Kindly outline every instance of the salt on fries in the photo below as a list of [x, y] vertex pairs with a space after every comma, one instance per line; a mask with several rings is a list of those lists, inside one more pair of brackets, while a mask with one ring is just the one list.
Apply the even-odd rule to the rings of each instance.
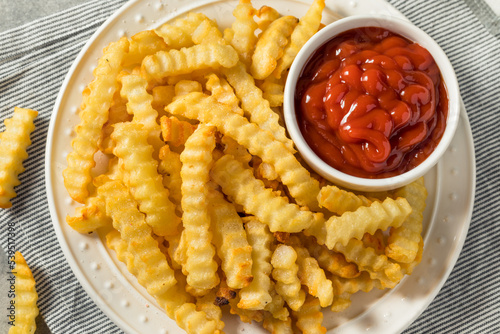
[[[83, 204], [66, 222], [78, 232], [87, 233], [98, 230], [106, 235], [108, 245], [171, 318], [188, 333], [222, 333], [224, 326], [221, 316], [224, 309], [246, 321], [262, 322], [264, 328], [274, 333], [292, 333], [294, 328], [305, 333], [324, 333], [322, 308], [329, 307], [338, 313], [350, 305], [350, 296], [358, 291], [391, 288], [415, 268], [422, 256], [422, 213], [425, 207], [426, 190], [421, 180], [392, 192], [363, 194], [340, 188], [311, 173], [298, 156], [282, 124], [280, 115], [287, 70], [299, 49], [320, 27], [324, 0], [315, 0], [303, 18], [282, 15], [268, 5], [256, 10], [249, 0], [241, 0], [234, 10], [235, 22], [223, 31], [205, 14], [190, 13], [154, 30], [137, 33], [130, 40], [123, 38], [106, 48], [95, 72], [95, 80], [84, 90], [81, 117], [64, 177], [70, 196]], [[91, 178], [90, 170], [95, 164], [92, 157], [98, 149], [109, 156], [108, 171]]]
[[23, 162], [28, 156], [26, 149], [31, 144], [30, 135], [35, 128], [34, 121], [39, 112], [33, 110], [15, 107], [13, 116], [4, 120], [5, 127], [5, 131], [0, 134], [0, 143], [2, 148], [0, 151], [0, 208], [10, 208], [13, 204], [9, 201], [16, 196], [14, 187], [20, 184], [18, 175], [24, 171]]

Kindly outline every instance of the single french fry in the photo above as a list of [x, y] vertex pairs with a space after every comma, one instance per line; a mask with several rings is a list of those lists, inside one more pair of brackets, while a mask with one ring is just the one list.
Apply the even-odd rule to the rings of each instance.
[[248, 116], [250, 120], [261, 128], [270, 132], [277, 140], [282, 142], [290, 152], [294, 153], [295, 151], [292, 141], [286, 135], [285, 128], [279, 124], [280, 116], [271, 109], [268, 101], [264, 99], [262, 91], [255, 85], [255, 81], [251, 75], [247, 72], [243, 63], [239, 62], [235, 67], [221, 69], [231, 85], [234, 89], [237, 96], [241, 101], [241, 107]]
[[166, 109], [170, 113], [193, 119], [198, 119], [206, 123], [214, 124], [220, 132], [233, 138], [240, 144], [246, 147], [251, 154], [259, 156], [263, 161], [272, 165], [280, 177], [281, 181], [285, 184], [299, 205], [306, 206], [312, 210], [318, 209], [317, 196], [319, 192], [319, 182], [311, 177], [310, 173], [300, 164], [292, 153], [281, 142], [276, 140], [269, 132], [263, 130], [243, 117], [231, 112], [228, 107], [216, 101], [213, 97], [198, 93], [191, 93], [171, 103]]
[[154, 150], [153, 156], [158, 158], [158, 153], [160, 149], [164, 144], [160, 137], [161, 129], [157, 121], [158, 113], [152, 106], [153, 98], [154, 97], [147, 92], [147, 81], [139, 75], [132, 73], [132, 74], [120, 76], [120, 79], [122, 86], [120, 93], [122, 97], [128, 100], [127, 105], [127, 109], [128, 113], [133, 115], [133, 122], [143, 124], [144, 130], [148, 131], [148, 143], [153, 146]]
[[172, 202], [176, 207], [180, 209], [182, 196], [181, 189], [182, 182], [181, 171], [182, 164], [180, 159], [180, 155], [176, 152], [171, 151], [169, 145], [165, 145], [160, 149], [159, 156], [160, 161], [158, 167], [158, 172], [163, 175], [163, 186], [169, 190], [169, 197]]
[[164, 42], [171, 48], [176, 49], [180, 49], [184, 47], [189, 47], [193, 45], [192, 36], [196, 29], [204, 20], [209, 19], [203, 14], [190, 12], [184, 17], [179, 18], [170, 23], [169, 21], [153, 31], [158, 35], [163, 38]]
[[163, 38], [159, 36], [152, 30], [145, 30], [147, 31], [142, 31], [132, 36], [130, 40], [130, 44], [128, 52], [125, 55], [122, 64], [124, 67], [128, 67], [140, 65], [144, 57], [155, 53], [159, 51], [165, 50], [169, 49]]
[[83, 234], [87, 234], [95, 231], [99, 228], [106, 226], [110, 226], [112, 223], [111, 219], [106, 215], [105, 206], [103, 199], [97, 196], [92, 196], [87, 199], [87, 202], [85, 206], [77, 207], [75, 211], [75, 216], [66, 216], [66, 221], [68, 225], [78, 232]]
[[166, 236], [174, 235], [178, 233], [177, 228], [180, 222], [180, 218], [175, 214], [175, 207], [169, 199], [169, 191], [163, 187], [162, 178], [158, 173], [158, 163], [153, 157], [153, 148], [147, 141], [149, 135], [142, 124], [132, 122], [127, 123], [119, 123], [115, 125], [115, 129], [111, 136], [116, 143], [114, 154], [119, 158], [127, 185], [134, 197], [139, 203], [140, 210], [146, 214], [146, 221], [153, 229], [157, 235]]
[[296, 318], [296, 323], [297, 327], [301, 330], [303, 334], [313, 334], [326, 333], [326, 328], [322, 326], [323, 316], [319, 299], [311, 295], [308, 295], [304, 303], [300, 309], [296, 311], [292, 312], [293, 317]]
[[14, 325], [9, 328], [9, 334], [34, 334], [36, 329], [36, 324], [35, 320], [39, 313], [37, 305], [38, 296], [35, 285], [36, 285], [32, 272], [21, 253], [18, 251], [14, 254], [15, 270], [11, 272], [15, 277], [15, 298], [12, 300], [15, 306], [15, 320]]
[[283, 49], [288, 43], [288, 39], [298, 22], [296, 17], [288, 15], [279, 18], [272, 22], [260, 36], [257, 42], [252, 58], [252, 62], [250, 67], [250, 71], [253, 77], [258, 80], [262, 80], [269, 76], [276, 68], [278, 59], [283, 55]]
[[209, 201], [209, 212], [212, 218], [212, 224], [214, 232], [214, 242], [217, 247], [218, 255], [222, 262], [221, 267], [225, 274], [226, 278], [226, 283], [229, 288], [240, 289], [248, 286], [253, 279], [252, 272], [252, 247], [249, 245], [241, 217], [238, 214], [233, 204], [226, 201], [221, 193], [214, 189], [209, 189], [208, 197]]
[[340, 243], [345, 246], [351, 238], [361, 239], [365, 232], [372, 234], [378, 229], [385, 230], [390, 226], [397, 227], [401, 225], [406, 218], [411, 212], [411, 208], [407, 201], [403, 198], [398, 198], [394, 200], [391, 198], [386, 198], [382, 203], [375, 201], [368, 207], [363, 206], [352, 212], [346, 212], [341, 216], [334, 216], [328, 219], [325, 223], [317, 222], [304, 232], [307, 235], [311, 235], [317, 238], [319, 244], [325, 244], [329, 249], [333, 249], [336, 244]]
[[374, 249], [370, 247], [365, 247], [362, 241], [355, 239], [351, 239], [345, 247], [340, 243], [336, 244], [334, 249], [344, 255], [348, 261], [355, 263], [358, 267], [359, 270], [368, 272], [371, 278], [379, 280], [383, 287], [387, 287], [392, 288], [397, 285], [403, 276], [400, 265], [392, 262], [384, 255], [378, 255]]
[[214, 73], [212, 73], [207, 76], [206, 88], [211, 92], [211, 94], [217, 101], [230, 107], [232, 111], [240, 115], [243, 115], [243, 110], [239, 106], [239, 101], [235, 94], [233, 89], [225, 79], [219, 77]]
[[141, 66], [142, 75], [147, 79], [161, 80], [166, 77], [179, 75], [189, 73], [198, 70], [211, 68], [230, 67], [234, 66], [238, 61], [238, 56], [235, 50], [230, 45], [222, 45], [215, 42], [210, 44], [199, 44], [188, 48], [176, 49], [172, 49], [168, 51], [160, 51], [153, 55], [145, 57]]
[[237, 305], [239, 308], [249, 310], [263, 310], [267, 304], [273, 300], [270, 294], [271, 284], [270, 276], [272, 271], [272, 267], [270, 263], [271, 255], [271, 246], [273, 241], [273, 237], [266, 224], [263, 224], [253, 217], [249, 217], [245, 222], [245, 229], [247, 233], [248, 241], [252, 248], [252, 269], [253, 281], [247, 286], [240, 290], [239, 295], [240, 299]]
[[129, 41], [124, 37], [118, 41], [110, 43], [110, 45], [104, 49], [103, 55], [99, 60], [98, 64], [94, 71], [95, 79], [83, 90], [83, 100], [80, 113], [81, 123], [75, 127], [76, 136], [71, 143], [73, 151], [68, 154], [67, 158], [68, 166], [63, 172], [64, 184], [68, 192], [72, 199], [83, 204], [89, 195], [89, 191], [88, 187], [92, 182], [91, 169], [95, 166], [94, 155], [98, 149], [98, 143], [101, 137], [101, 130], [108, 119], [109, 109], [112, 102], [114, 93], [118, 87], [117, 77], [121, 70], [121, 63], [129, 47]]
[[305, 293], [301, 288], [301, 283], [297, 275], [299, 268], [296, 262], [297, 258], [297, 254], [294, 249], [290, 246], [282, 244], [279, 244], [274, 251], [271, 259], [271, 263], [273, 266], [272, 276], [276, 282], [275, 287], [276, 291], [283, 297], [290, 309], [296, 311], [300, 309], [304, 302], [306, 297]]
[[286, 198], [276, 195], [271, 189], [265, 188], [263, 182], [255, 178], [251, 170], [244, 168], [242, 164], [229, 155], [226, 155], [216, 161], [212, 170], [212, 178], [221, 186], [224, 193], [226, 194], [235, 202], [242, 205], [247, 213], [254, 215], [262, 222], [268, 225], [272, 232], [280, 231], [285, 232], [299, 232], [311, 225], [316, 221], [324, 221], [322, 214], [300, 209], [296, 204], [289, 203]]
[[253, 18], [257, 11], [253, 7], [250, 0], [240, 0], [233, 12], [235, 19], [231, 27], [226, 29], [224, 32], [224, 39], [234, 47], [242, 61], [250, 65], [252, 55], [257, 39], [254, 31], [259, 27]]
[[324, 207], [330, 211], [340, 215], [348, 211], [354, 211], [360, 207], [369, 205], [372, 202], [365, 197], [346, 190], [341, 189], [334, 185], [328, 185], [321, 188], [318, 196], [318, 200], [320, 207]]
[[39, 112], [33, 110], [15, 107], [13, 116], [4, 120], [5, 127], [5, 131], [1, 133], [0, 142], [2, 148], [0, 151], [0, 208], [8, 208], [12, 206], [11, 199], [16, 196], [14, 187], [20, 184], [18, 175], [24, 171], [23, 162], [28, 156], [26, 149], [31, 144], [30, 135], [35, 128], [34, 121]]
[[196, 293], [202, 294], [218, 285], [220, 281], [217, 272], [218, 266], [214, 259], [215, 249], [211, 243], [213, 234], [210, 230], [210, 216], [208, 212], [208, 191], [207, 186], [210, 179], [209, 173], [212, 163], [212, 151], [215, 147], [214, 127], [201, 124], [197, 129], [187, 140], [185, 149], [180, 156], [182, 164], [181, 172], [182, 182], [182, 207], [183, 213], [182, 217], [184, 229], [183, 233], [186, 261], [182, 271], [186, 273], [188, 285], [197, 291]]
[[278, 78], [289, 68], [298, 52], [307, 41], [319, 30], [322, 17], [322, 12], [325, 6], [325, 0], [314, 0], [305, 15], [300, 19], [298, 24], [293, 31], [290, 38], [290, 43], [285, 47], [283, 56], [278, 62], [277, 66], [273, 74]]
[[297, 262], [299, 267], [298, 274], [301, 284], [307, 287], [309, 294], [318, 298], [322, 307], [325, 307], [331, 305], [333, 298], [333, 289], [332, 282], [327, 278], [323, 269], [321, 269], [316, 259], [310, 256], [310, 255], [306, 248], [302, 246], [300, 240], [295, 236], [290, 238], [290, 243], [297, 253]]
[[173, 116], [170, 117], [164, 116], [160, 120], [160, 124], [162, 132], [163, 140], [170, 145], [177, 147], [185, 144], [186, 140], [196, 129], [196, 125], [191, 124], [185, 121], [180, 120]]
[[388, 239], [388, 243], [384, 253], [390, 258], [402, 263], [410, 263], [414, 261], [419, 249], [419, 244], [422, 239], [421, 235], [422, 231], [423, 213], [426, 205], [425, 200], [427, 196], [427, 191], [423, 182], [422, 178], [396, 191], [395, 196], [400, 196], [406, 198], [412, 208], [412, 212], [400, 227], [391, 229]]

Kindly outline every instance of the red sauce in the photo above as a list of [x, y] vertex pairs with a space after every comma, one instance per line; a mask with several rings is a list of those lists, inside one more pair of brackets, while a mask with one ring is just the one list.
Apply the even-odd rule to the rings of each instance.
[[417, 166], [430, 155], [439, 142], [445, 129], [448, 106], [447, 92], [438, 67], [433, 58], [425, 48], [385, 29], [373, 27], [367, 27], [344, 32], [329, 41], [314, 53], [304, 68], [297, 85], [295, 103], [300, 129], [310, 147], [329, 165], [347, 174], [369, 178], [383, 178], [400, 174]]

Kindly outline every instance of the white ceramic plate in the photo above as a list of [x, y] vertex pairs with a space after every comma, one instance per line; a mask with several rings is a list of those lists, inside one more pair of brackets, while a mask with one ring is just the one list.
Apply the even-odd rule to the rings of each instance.
[[[121, 328], [128, 333], [182, 333], [174, 321], [170, 320], [147, 293], [127, 271], [126, 267], [106, 248], [98, 235], [82, 235], [72, 230], [65, 222], [66, 214], [72, 214], [77, 204], [70, 199], [63, 185], [62, 172], [66, 165], [66, 156], [71, 151], [70, 143], [74, 135], [73, 128], [78, 122], [77, 114], [83, 88], [92, 80], [92, 71], [105, 46], [123, 35], [130, 36], [139, 31], [153, 28], [188, 11], [200, 11], [215, 19], [222, 28], [233, 22], [232, 11], [238, 1], [197, 0], [188, 2], [183, 0], [160, 1], [156, 0], [130, 1], [106, 21], [84, 47], [67, 75], [57, 99], [49, 130], [46, 155], [46, 181], [50, 211], [59, 242], [71, 267], [81, 284], [98, 306]], [[324, 325], [329, 329], [328, 333], [354, 333], [365, 331], [376, 333], [396, 333], [402, 331], [412, 323], [435, 297], [451, 272], [465, 240], [472, 212], [475, 184], [475, 165], [472, 136], [466, 113], [463, 108], [460, 123], [455, 137], [449, 149], [439, 164], [425, 177], [429, 192], [424, 227], [425, 246], [422, 262], [410, 277], [406, 277], [395, 289], [355, 294], [351, 308], [338, 315], [325, 310]], [[382, 0], [331, 0], [327, 2], [323, 23], [331, 22], [336, 12], [343, 16], [372, 13], [401, 16], [399, 12]], [[301, 17], [309, 5], [309, 1], [292, 1], [274, 0], [271, 5], [282, 13]], [[265, 333], [259, 325], [242, 324], [235, 316], [226, 316], [226, 333]], [[258, 8], [267, 3], [254, 0], [253, 5]]]

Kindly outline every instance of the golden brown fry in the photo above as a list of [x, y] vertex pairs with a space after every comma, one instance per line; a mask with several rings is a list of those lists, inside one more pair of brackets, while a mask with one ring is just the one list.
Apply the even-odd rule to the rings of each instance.
[[196, 294], [202, 295], [219, 284], [220, 280], [217, 273], [218, 266], [214, 259], [215, 249], [211, 243], [213, 234], [210, 230], [210, 217], [208, 211], [208, 192], [209, 172], [212, 162], [212, 152], [215, 147], [214, 127], [201, 124], [186, 142], [186, 147], [180, 157], [182, 164], [181, 172], [182, 182], [182, 206], [183, 214], [182, 218], [184, 228], [183, 233], [184, 243], [180, 242], [186, 255], [186, 260], [183, 269], [187, 277], [187, 282], [190, 287], [196, 290]]
[[68, 166], [63, 172], [64, 184], [68, 192], [72, 199], [83, 204], [89, 195], [89, 191], [88, 186], [92, 183], [91, 169], [95, 166], [94, 155], [98, 149], [98, 143], [101, 137], [101, 131], [108, 118], [109, 109], [112, 102], [114, 93], [118, 87], [118, 83], [116, 79], [121, 70], [121, 63], [125, 54], [128, 51], [129, 41], [124, 37], [118, 41], [112, 43], [104, 49], [103, 55], [100, 59], [97, 66], [94, 71], [95, 79], [87, 86], [83, 92], [83, 99], [80, 113], [81, 123], [75, 127], [76, 136], [71, 143], [73, 150], [67, 157]]
[[423, 212], [426, 206], [425, 201], [427, 195], [427, 191], [422, 178], [396, 191], [395, 196], [405, 197], [408, 201], [412, 208], [412, 212], [400, 227], [391, 229], [385, 253], [388, 257], [402, 263], [410, 263], [414, 261], [419, 249], [419, 244], [422, 240], [422, 230]]
[[28, 156], [26, 150], [29, 145], [31, 145], [30, 134], [35, 129], [34, 120], [38, 114], [38, 112], [30, 109], [26, 109], [15, 107], [13, 116], [4, 120], [5, 130], [1, 135], [0, 140], [1, 147], [0, 154], [0, 208], [8, 208], [12, 206], [10, 199], [16, 196], [14, 187], [21, 184], [17, 176], [24, 171], [23, 162]]
[[177, 147], [185, 144], [187, 138], [196, 130], [196, 125], [193, 125], [185, 121], [182, 121], [177, 118], [173, 116], [170, 117], [164, 116], [160, 119], [160, 123], [162, 132], [163, 140], [170, 145]]
[[238, 61], [238, 56], [236, 52], [231, 46], [214, 43], [206, 44], [195, 45], [191, 47], [178, 50], [174, 49], [167, 51], [160, 51], [153, 55], [145, 57], [141, 66], [142, 75], [149, 80], [153, 79], [157, 81], [169, 76], [174, 76], [189, 73], [198, 70], [211, 68], [230, 67], [234, 66]]
[[297, 262], [299, 266], [298, 276], [302, 284], [306, 286], [308, 289], [309, 294], [318, 298], [322, 307], [325, 307], [331, 305], [333, 298], [333, 289], [332, 282], [326, 278], [325, 272], [319, 266], [317, 260], [310, 256], [310, 255], [306, 248], [302, 246], [300, 240], [295, 236], [290, 238], [290, 242], [297, 254]]
[[280, 116], [271, 109], [268, 101], [263, 97], [262, 92], [255, 84], [255, 81], [247, 71], [243, 63], [239, 62], [236, 66], [222, 70], [228, 81], [234, 89], [237, 96], [241, 101], [241, 107], [248, 116], [250, 120], [261, 128], [270, 132], [277, 140], [282, 142], [290, 152], [295, 153], [294, 144], [286, 135], [284, 127], [280, 125]]
[[201, 23], [208, 18], [203, 14], [199, 13], [194, 13], [190, 12], [184, 17], [175, 20], [171, 23], [166, 23], [153, 31], [158, 35], [163, 38], [164, 42], [171, 48], [178, 49], [191, 46], [194, 44], [191, 37], [194, 32], [199, 25]]
[[248, 217], [245, 222], [245, 229], [247, 233], [248, 241], [252, 248], [252, 270], [253, 280], [248, 286], [240, 290], [239, 295], [240, 299], [237, 305], [239, 308], [249, 310], [263, 310], [267, 304], [273, 300], [270, 294], [271, 284], [270, 276], [272, 271], [272, 267], [270, 263], [271, 255], [271, 246], [273, 241], [273, 237], [266, 224], [263, 224], [253, 217]]
[[319, 192], [319, 184], [297, 160], [293, 154], [280, 142], [274, 139], [270, 133], [261, 129], [242, 116], [232, 113], [227, 106], [217, 102], [213, 97], [198, 93], [191, 93], [173, 102], [166, 108], [169, 113], [180, 115], [193, 119], [198, 119], [206, 123], [214, 124], [220, 132], [233, 138], [239, 143], [247, 148], [249, 152], [260, 157], [263, 161], [272, 165], [280, 177], [281, 181], [287, 186], [290, 193], [300, 205], [306, 206], [312, 210], [319, 209], [316, 198]]
[[374, 202], [368, 207], [363, 206], [352, 212], [346, 212], [341, 216], [333, 216], [324, 223], [315, 222], [315, 225], [305, 231], [305, 234], [315, 236], [319, 244], [325, 244], [329, 249], [333, 249], [336, 244], [340, 243], [345, 246], [351, 238], [361, 239], [365, 232], [372, 234], [378, 229], [385, 230], [390, 226], [397, 227], [401, 225], [406, 218], [411, 212], [411, 208], [408, 203], [404, 198], [398, 198], [394, 200], [390, 198], [386, 198], [382, 203], [378, 202]]
[[315, 334], [326, 333], [326, 328], [322, 326], [323, 316], [319, 299], [312, 296], [308, 295], [304, 303], [301, 308], [297, 311], [291, 312], [296, 319], [296, 323], [297, 327], [301, 330], [303, 334]]
[[282, 320], [273, 316], [272, 314], [266, 313], [265, 314], [263, 322], [263, 327], [268, 331], [273, 334], [293, 334], [292, 322], [290, 317], [286, 317], [286, 319]]
[[330, 211], [340, 215], [348, 211], [354, 211], [362, 206], [371, 204], [371, 201], [367, 199], [363, 196], [354, 194], [355, 193], [345, 190], [341, 189], [334, 185], [328, 185], [321, 188], [318, 196], [318, 200], [320, 207], [324, 207]]
[[194, 32], [193, 31], [192, 39], [195, 44], [225, 43], [224, 42], [222, 33], [219, 29], [216, 22], [207, 18], [201, 22]]
[[224, 32], [224, 39], [234, 47], [242, 61], [247, 64], [250, 64], [252, 55], [257, 39], [255, 32], [258, 26], [253, 17], [256, 13], [256, 11], [253, 7], [250, 0], [240, 0], [233, 12], [235, 19], [231, 27], [226, 29]]
[[275, 287], [276, 291], [281, 295], [292, 310], [297, 311], [303, 304], [306, 297], [305, 293], [301, 288], [301, 283], [297, 275], [299, 268], [296, 262], [297, 258], [297, 254], [291, 246], [281, 244], [276, 247], [273, 253], [271, 260], [274, 270], [273, 268], [272, 276], [276, 282]]
[[217, 247], [218, 255], [222, 262], [221, 267], [225, 274], [227, 286], [231, 288], [238, 289], [248, 286], [253, 279], [252, 272], [252, 247], [249, 245], [242, 221], [233, 204], [226, 201], [221, 193], [214, 189], [209, 189], [208, 197], [209, 201], [209, 210], [212, 220], [212, 224], [214, 232], [214, 243]]
[[166, 236], [174, 235], [178, 233], [177, 228], [180, 222], [180, 218], [176, 215], [174, 205], [169, 199], [169, 191], [163, 187], [162, 177], [158, 173], [158, 163], [153, 157], [153, 147], [148, 144], [148, 132], [144, 129], [143, 125], [133, 122], [127, 123], [119, 123], [115, 125], [115, 129], [111, 137], [116, 143], [114, 154], [119, 157], [122, 171], [125, 175], [126, 183], [134, 197], [139, 203], [140, 210], [146, 214], [146, 221], [153, 229], [157, 235]]
[[84, 234], [90, 233], [102, 227], [111, 225], [111, 220], [106, 214], [105, 208], [105, 204], [102, 198], [95, 196], [93, 196], [88, 198], [85, 206], [79, 207], [76, 208], [74, 216], [67, 216], [66, 221], [68, 225], [78, 232]]
[[298, 22], [297, 18], [293, 16], [283, 16], [271, 23], [266, 30], [262, 33], [257, 42], [252, 58], [252, 62], [250, 67], [250, 71], [253, 77], [258, 80], [262, 80], [269, 76], [276, 68], [278, 59], [283, 55], [283, 49], [288, 43], [288, 39]]
[[296, 205], [288, 202], [286, 198], [276, 195], [271, 189], [265, 188], [263, 182], [255, 178], [251, 170], [244, 168], [242, 164], [229, 155], [226, 155], [216, 161], [212, 170], [212, 178], [221, 186], [224, 193], [226, 194], [235, 202], [242, 205], [247, 213], [254, 215], [262, 222], [268, 225], [272, 232], [280, 231], [287, 232], [299, 232], [316, 221], [324, 221], [322, 214], [314, 213], [310, 211], [302, 210]]
[[277, 10], [271, 7], [267, 6], [262, 6], [258, 11], [256, 15], [259, 17], [258, 26], [258, 27], [261, 31], [265, 31], [270, 24], [274, 21], [278, 19], [281, 15]]
[[39, 313], [37, 305], [38, 296], [35, 285], [36, 285], [33, 275], [24, 258], [18, 250], [14, 255], [15, 269], [12, 273], [15, 277], [15, 296], [10, 305], [15, 305], [15, 320], [11, 321], [15, 324], [9, 328], [9, 334], [34, 334], [36, 329], [36, 324], [35, 320]]
[[307, 12], [300, 20], [298, 24], [293, 31], [290, 38], [290, 43], [285, 47], [283, 57], [279, 60], [276, 68], [274, 72], [275, 77], [280, 78], [283, 73], [289, 68], [298, 52], [302, 47], [318, 30], [320, 26], [322, 16], [322, 12], [325, 6], [325, 0], [314, 0]]
[[140, 65], [144, 57], [155, 53], [159, 51], [166, 50], [168, 49], [168, 47], [164, 40], [159, 36], [152, 30], [145, 30], [147, 31], [142, 31], [136, 34], [131, 37], [129, 49], [123, 59], [122, 64], [125, 67]]
[[400, 265], [392, 262], [384, 255], [378, 255], [374, 249], [370, 247], [365, 247], [362, 241], [355, 239], [351, 239], [345, 247], [340, 243], [336, 244], [334, 249], [344, 255], [348, 261], [352, 262], [357, 264], [359, 270], [368, 272], [371, 278], [379, 280], [383, 287], [387, 287], [392, 288], [397, 285], [403, 276]]
[[157, 86], [152, 89], [152, 94], [153, 98], [152, 105], [158, 113], [159, 117], [165, 116], [165, 112], [164, 110], [167, 105], [172, 102], [175, 95], [174, 86], [170, 85], [165, 85], [161, 86]]
[[232, 111], [240, 115], [243, 115], [243, 110], [239, 106], [239, 101], [235, 94], [233, 89], [225, 79], [219, 77], [214, 73], [212, 73], [207, 76], [206, 88], [211, 92], [211, 94], [217, 101], [230, 107]]

